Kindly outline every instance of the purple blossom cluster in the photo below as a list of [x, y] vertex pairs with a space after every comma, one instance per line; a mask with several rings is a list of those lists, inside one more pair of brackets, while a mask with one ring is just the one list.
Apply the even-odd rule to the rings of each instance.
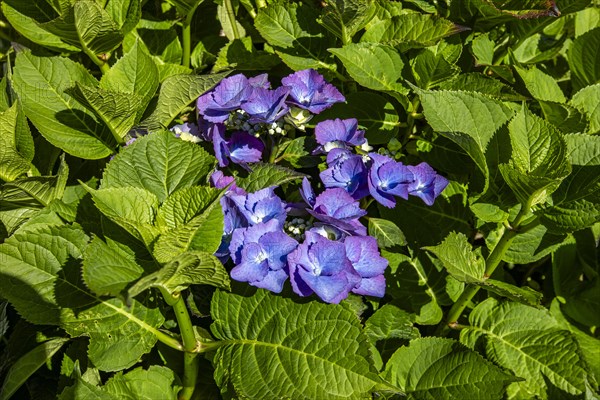
[[[313, 127], [317, 145], [312, 155], [324, 155], [327, 166], [319, 174], [323, 190], [317, 195], [306, 177], [299, 191], [305, 202], [301, 204], [287, 204], [275, 192], [275, 186], [249, 194], [235, 185], [235, 180], [217, 169], [211, 177], [212, 186], [227, 189], [227, 193], [220, 199], [224, 215], [224, 229], [222, 243], [216, 254], [225, 263], [232, 259], [231, 278], [279, 293], [289, 279], [293, 291], [301, 296], [316, 295], [325, 302], [338, 303], [352, 293], [383, 298], [386, 286], [384, 274], [388, 261], [380, 255], [376, 239], [367, 235], [367, 229], [360, 220], [368, 213], [359, 204], [368, 195], [385, 207], [395, 207], [397, 197], [407, 200], [409, 195], [421, 198], [429, 206], [449, 183], [424, 162], [413, 167], [372, 151], [356, 118], [325, 120]], [[280, 87], [273, 89], [266, 74], [250, 78], [240, 74], [224, 79], [213, 89], [197, 99], [197, 124], [186, 123], [171, 128], [177, 136], [192, 142], [211, 142], [220, 168], [235, 164], [251, 169], [251, 164], [262, 160], [263, 153], [276, 138], [280, 141], [288, 132], [303, 131], [305, 122], [338, 102], [345, 101], [344, 96], [318, 73], [312, 69], [296, 72], [282, 79]]]

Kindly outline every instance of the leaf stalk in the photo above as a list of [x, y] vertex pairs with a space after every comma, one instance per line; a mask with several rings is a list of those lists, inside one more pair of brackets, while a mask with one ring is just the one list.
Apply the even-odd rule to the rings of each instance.
[[[490, 277], [500, 264], [504, 255], [509, 248], [515, 237], [521, 232], [519, 229], [521, 223], [530, 210], [530, 207], [522, 207], [509, 228], [504, 228], [504, 231], [500, 239], [486, 260], [484, 279]], [[451, 308], [446, 319], [446, 326], [451, 328], [459, 326], [458, 321], [463, 312], [468, 305], [481, 288], [480, 286], [470, 285], [465, 290]], [[537, 219], [525, 226], [528, 227], [532, 224], [537, 225]]]
[[238, 32], [237, 22], [231, 0], [224, 0], [223, 3], [225, 7], [229, 21], [231, 25], [233, 35], [235, 39], [240, 39], [241, 37], [239, 31]]

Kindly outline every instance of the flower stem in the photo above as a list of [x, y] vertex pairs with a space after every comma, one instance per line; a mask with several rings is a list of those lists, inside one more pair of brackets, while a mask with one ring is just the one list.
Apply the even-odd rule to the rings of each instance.
[[194, 13], [196, 9], [195, 7], [189, 11], [183, 22], [182, 37], [183, 46], [182, 61], [182, 65], [187, 68], [191, 67], [190, 66], [191, 54], [191, 25]]
[[[509, 248], [513, 240], [520, 232], [518, 229], [523, 219], [529, 211], [530, 207], [523, 206], [515, 218], [510, 228], [503, 228], [505, 229], [500, 239], [486, 260], [484, 279], [489, 278], [500, 264], [504, 255]], [[451, 328], [457, 326], [460, 317], [467, 306], [480, 289], [480, 286], [470, 285], [466, 289], [455, 303], [450, 310], [446, 319], [446, 325]]]
[[237, 22], [231, 0], [223, 0], [223, 3], [227, 13], [229, 21], [231, 25], [232, 32], [235, 39], [240, 39], [241, 37], [239, 31], [238, 32]]
[[198, 345], [189, 313], [183, 299], [179, 293], [170, 294], [169, 292], [161, 288], [161, 292], [167, 303], [173, 307], [180, 331], [181, 337], [183, 343], [184, 359], [183, 387], [179, 393], [178, 400], [189, 400], [192, 396], [194, 392], [198, 376], [199, 366], [199, 362], [197, 348]]

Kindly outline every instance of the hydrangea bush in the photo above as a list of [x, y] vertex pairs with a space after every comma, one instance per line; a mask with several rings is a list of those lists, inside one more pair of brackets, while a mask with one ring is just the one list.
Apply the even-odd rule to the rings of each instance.
[[322, 2], [273, 0], [2, 0], [0, 18], [3, 71], [0, 96], [0, 399], [346, 399], [383, 398], [440, 399], [594, 399], [600, 396], [599, 284], [600, 194], [600, 5], [590, 0], [500, 2], [492, 0], [326, 0]]

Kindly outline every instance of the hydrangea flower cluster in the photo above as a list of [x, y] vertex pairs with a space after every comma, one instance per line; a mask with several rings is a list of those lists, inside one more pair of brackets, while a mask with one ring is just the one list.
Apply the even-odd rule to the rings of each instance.
[[[401, 164], [390, 157], [372, 152], [356, 118], [327, 120], [317, 123], [313, 130], [318, 147], [312, 153], [316, 156], [324, 156], [327, 167], [318, 174], [324, 190], [316, 195], [309, 180], [304, 178], [300, 190], [304, 204], [288, 204], [275, 193], [275, 186], [249, 194], [235, 185], [235, 179], [218, 170], [211, 175], [211, 185], [228, 190], [221, 200], [224, 216], [224, 231], [221, 245], [216, 254], [223, 262], [232, 261], [231, 278], [279, 293], [289, 279], [293, 291], [301, 296], [316, 295], [325, 302], [338, 303], [351, 293], [379, 297], [385, 294], [384, 272], [389, 262], [380, 254], [376, 239], [367, 235], [367, 230], [361, 219], [368, 212], [360, 207], [360, 200], [368, 196], [386, 207], [395, 207], [397, 196], [405, 200], [410, 195], [419, 197], [429, 206], [449, 183], [425, 162], [415, 166]], [[287, 135], [305, 131], [305, 125], [311, 118], [337, 103], [345, 101], [344, 96], [318, 73], [311, 69], [296, 72], [282, 79], [280, 87], [272, 89], [266, 74], [250, 78], [240, 74], [224, 79], [213, 89], [197, 99], [197, 124], [178, 125], [172, 129], [177, 136], [192, 142], [211, 142], [220, 168], [235, 164], [251, 170], [251, 164], [262, 160], [265, 150], [270, 151], [269, 145]]]

